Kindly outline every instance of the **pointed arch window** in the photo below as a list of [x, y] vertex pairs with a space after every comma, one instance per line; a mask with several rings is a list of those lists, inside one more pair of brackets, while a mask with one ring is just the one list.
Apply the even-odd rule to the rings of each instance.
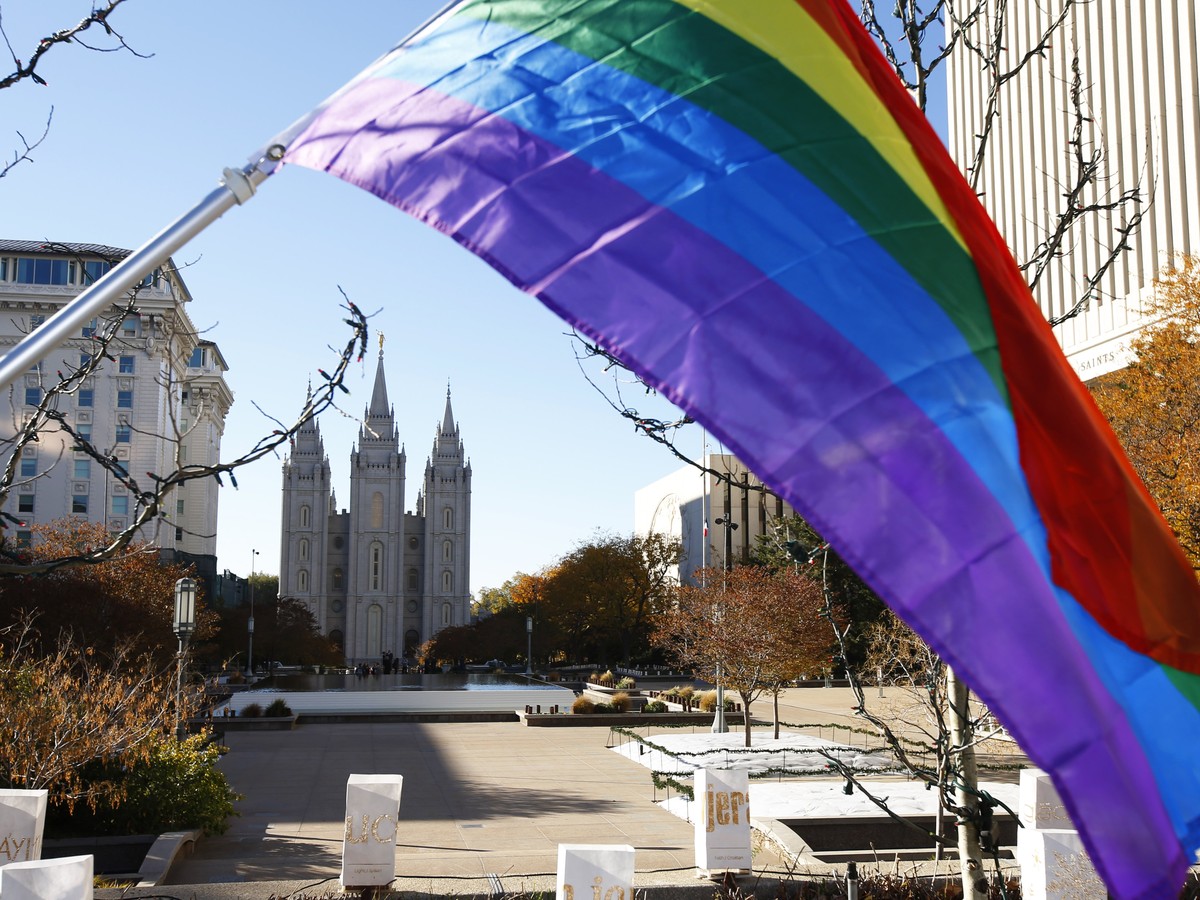
[[448, 540], [443, 542], [442, 551], [442, 556], [443, 562], [453, 562], [453, 542]]
[[301, 592], [307, 592], [308, 588], [308, 574], [306, 570], [300, 569], [297, 574], [297, 589]]
[[307, 505], [302, 505], [300, 508], [300, 512], [299, 516], [300, 520], [300, 527], [310, 527], [311, 523], [311, 508]]
[[452, 619], [452, 609], [451, 604], [445, 603], [442, 607], [442, 615], [441, 617], [443, 626], [450, 626]]
[[449, 570], [443, 571], [442, 580], [442, 587], [443, 593], [452, 593], [453, 589], [453, 574]]
[[308, 539], [301, 539], [299, 543], [299, 559], [306, 562], [309, 558], [310, 543]]
[[383, 545], [379, 542], [374, 542], [370, 545], [369, 558], [369, 581], [370, 589], [374, 591], [378, 591], [383, 589]]
[[448, 506], [443, 509], [443, 527], [446, 529], [450, 529], [454, 527], [454, 510]]

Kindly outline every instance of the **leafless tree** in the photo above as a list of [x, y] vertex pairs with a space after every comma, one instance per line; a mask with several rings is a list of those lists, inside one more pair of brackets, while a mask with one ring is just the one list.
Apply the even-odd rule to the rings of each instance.
[[[46, 85], [46, 81], [36, 70], [48, 52], [61, 45], [72, 44], [94, 52], [126, 52], [143, 59], [151, 55], [139, 52], [131, 46], [121, 32], [110, 23], [110, 17], [125, 0], [109, 0], [103, 3], [93, 5], [91, 12], [73, 26], [61, 29], [39, 39], [35, 47], [24, 57], [19, 56], [4, 26], [2, 6], [0, 9], [0, 36], [12, 61], [13, 69], [7, 76], [0, 77], [0, 89], [9, 88], [27, 80], [39, 85]], [[0, 179], [17, 165], [32, 159], [32, 155], [48, 136], [53, 116], [51, 107], [40, 136], [29, 141], [21, 131], [16, 132], [21, 147], [13, 151], [12, 159], [0, 165]], [[90, 36], [98, 31], [104, 32], [95, 41]]]

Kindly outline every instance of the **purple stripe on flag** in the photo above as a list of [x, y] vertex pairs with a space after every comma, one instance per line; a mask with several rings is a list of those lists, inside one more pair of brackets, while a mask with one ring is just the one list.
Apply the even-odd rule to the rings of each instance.
[[[1039, 523], [1014, 524], [941, 431], [868, 359], [801, 302], [716, 240], [583, 163], [497, 117], [424, 88], [384, 79], [364, 82], [323, 111], [287, 152], [287, 161], [332, 172], [452, 235], [573, 324], [603, 343], [709, 428], [828, 537], [852, 566], [966, 678], [1039, 764], [1057, 771], [1064, 800], [1114, 870], [1159, 863], [1163, 872], [1178, 862], [1179, 848], [1142, 751], [1064, 619], [1041, 568], [1016, 528], [1040, 529]], [[994, 597], [996, 602], [963, 603], [967, 597]], [[1052, 657], [1035, 650], [1047, 645], [1058, 649]], [[834, 411], [815, 420], [813, 410]]]

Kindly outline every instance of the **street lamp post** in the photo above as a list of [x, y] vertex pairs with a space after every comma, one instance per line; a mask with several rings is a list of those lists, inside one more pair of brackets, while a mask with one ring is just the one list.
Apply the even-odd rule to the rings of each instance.
[[526, 621], [527, 643], [527, 656], [526, 675], [531, 677], [532, 673], [531, 667], [532, 645], [533, 620], [531, 616], [527, 616]]
[[[711, 733], [728, 733], [728, 728], [725, 716], [725, 700], [721, 664], [718, 660], [716, 673], [717, 683], [717, 707], [711, 729]], [[725, 538], [722, 565], [723, 573], [729, 570], [732, 553], [732, 532], [738, 528], [738, 523], [731, 521], [731, 517], [728, 513], [715, 519], [715, 524], [724, 526]], [[715, 627], [721, 627], [720, 615]], [[723, 575], [722, 593], [725, 589], [725, 580]], [[750, 715], [748, 709], [745, 715]]]
[[255, 624], [254, 619], [254, 589], [252, 579], [255, 572], [255, 562], [259, 551], [252, 549], [252, 563], [250, 577], [247, 581], [250, 603], [250, 612], [247, 625], [248, 635], [248, 653], [247, 674], [248, 678], [253, 678], [253, 641]]
[[173, 629], [179, 641], [177, 658], [176, 713], [176, 738], [182, 741], [185, 731], [182, 713], [182, 683], [186, 646], [195, 628], [195, 608], [197, 588], [195, 580], [188, 578], [182, 578], [175, 583]]

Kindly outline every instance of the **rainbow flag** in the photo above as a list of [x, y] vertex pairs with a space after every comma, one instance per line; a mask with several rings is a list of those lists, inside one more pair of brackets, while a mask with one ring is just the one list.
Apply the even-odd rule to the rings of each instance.
[[373, 193], [448, 234], [625, 362], [706, 427], [811, 521], [849, 563], [964, 677], [1054, 780], [1103, 878], [1119, 898], [1173, 898], [1200, 842], [1200, 594], [1194, 573], [1059, 349], [1002, 241], [933, 133], [844, 0], [469, 0], [450, 8], [323, 104], [292, 134], [284, 161], [328, 171]]

